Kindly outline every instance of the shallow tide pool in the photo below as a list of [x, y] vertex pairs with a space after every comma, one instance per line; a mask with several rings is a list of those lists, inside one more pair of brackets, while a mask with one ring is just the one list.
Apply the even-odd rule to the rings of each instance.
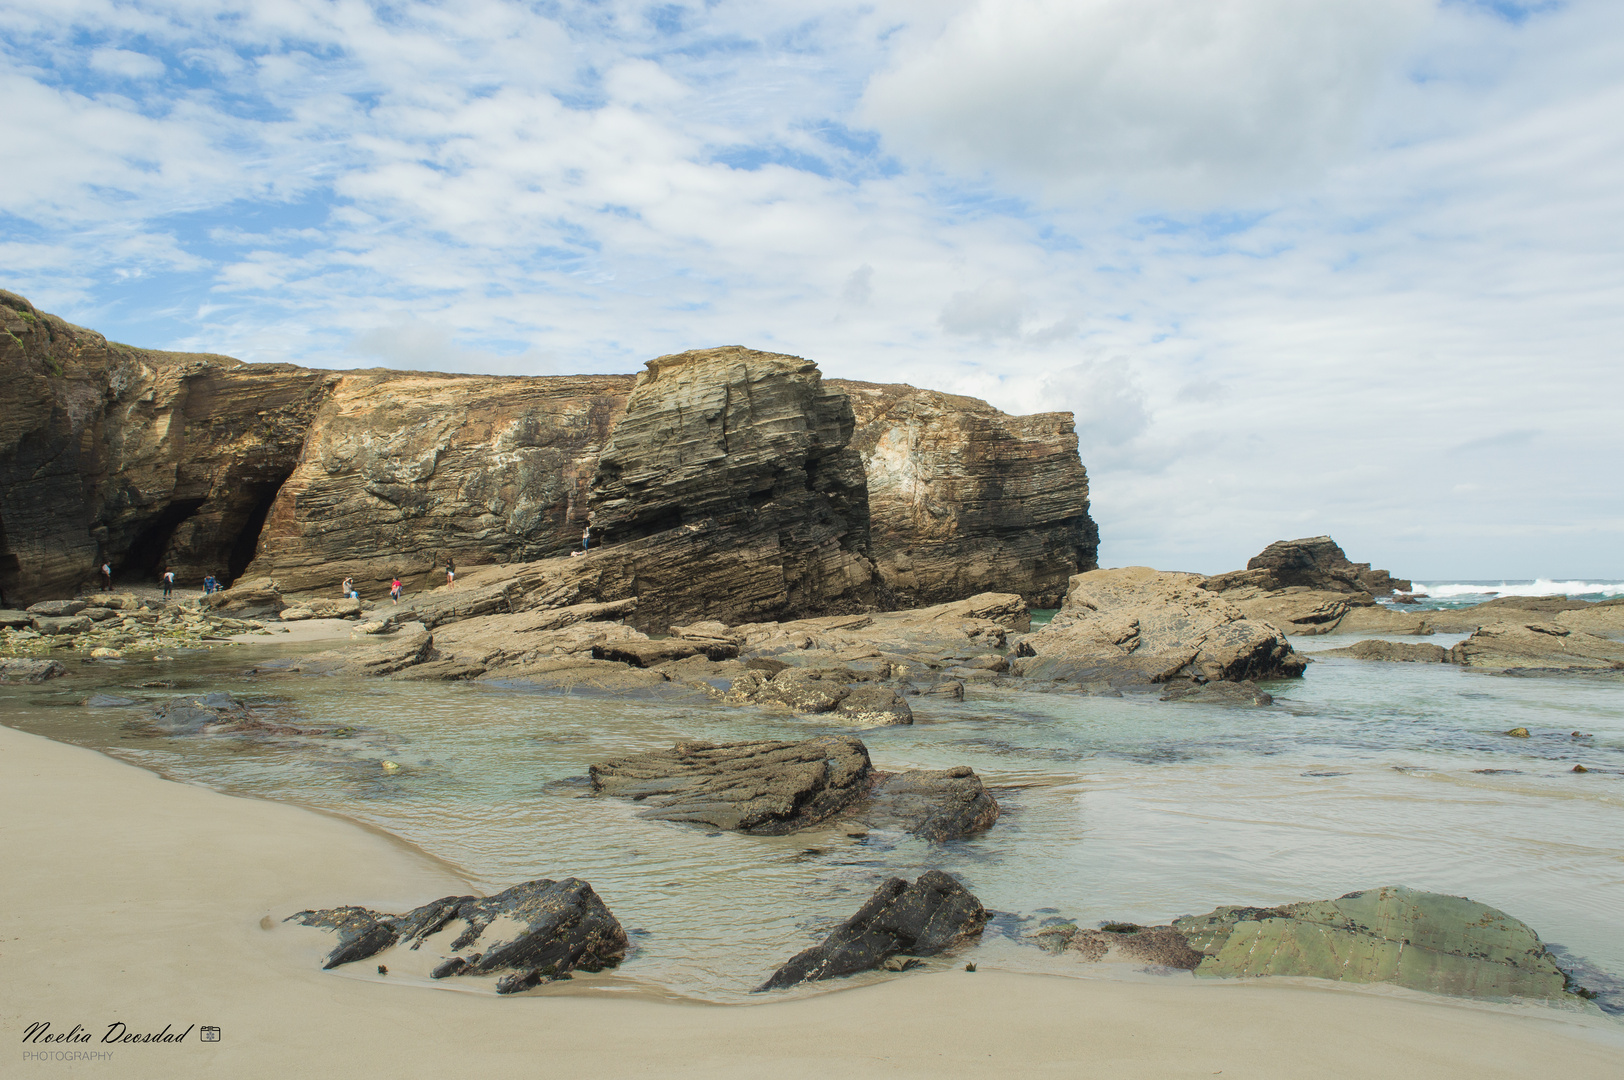
[[[457, 867], [486, 892], [535, 877], [586, 878], [633, 935], [637, 951], [614, 980], [676, 996], [737, 1002], [777, 966], [853, 912], [883, 878], [940, 868], [956, 875], [997, 915], [981, 943], [956, 961], [1066, 974], [1069, 962], [1014, 940], [1046, 918], [1153, 923], [1231, 903], [1262, 905], [1329, 897], [1386, 883], [1473, 897], [1526, 921], [1547, 941], [1616, 977], [1624, 968], [1624, 683], [1496, 677], [1445, 666], [1322, 659], [1299, 681], [1269, 685], [1278, 705], [1257, 711], [1160, 702], [1153, 697], [1108, 698], [973, 688], [963, 704], [914, 698], [915, 725], [860, 732], [878, 768], [972, 766], [996, 792], [1005, 812], [987, 834], [943, 846], [841, 823], [784, 837], [752, 837], [642, 819], [634, 803], [592, 797], [584, 776], [592, 761], [697, 739], [799, 738], [829, 730], [812, 720], [727, 708], [537, 693], [511, 687], [242, 674], [275, 646], [229, 648], [164, 663], [78, 664], [70, 677], [39, 686], [0, 686], [0, 720], [11, 726], [96, 749], [175, 778], [337, 812], [396, 834]], [[358, 727], [351, 738], [155, 737], [138, 726], [142, 708], [86, 708], [93, 690], [151, 702], [211, 689], [269, 702], [296, 724]], [[1322, 639], [1295, 642], [1305, 652], [1347, 643]], [[1526, 726], [1528, 740], [1503, 734]]]

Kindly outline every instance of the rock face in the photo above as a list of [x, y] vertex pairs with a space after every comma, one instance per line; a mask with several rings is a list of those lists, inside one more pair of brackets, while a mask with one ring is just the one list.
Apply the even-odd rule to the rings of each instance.
[[1294, 975], [1355, 982], [1386, 982], [1436, 993], [1475, 997], [1563, 999], [1567, 981], [1534, 931], [1503, 912], [1470, 900], [1395, 886], [1352, 893], [1335, 900], [1301, 903], [1270, 909], [1222, 907], [1205, 916], [1179, 918], [1173, 924], [1203, 956], [1196, 973], [1218, 976]]
[[1483, 626], [1450, 650], [1451, 660], [1468, 667], [1498, 670], [1520, 670], [1532, 672], [1624, 674], [1624, 643], [1590, 634], [1555, 623], [1530, 621], [1526, 622], [1500, 622]]
[[739, 621], [871, 608], [879, 601], [869, 554], [868, 497], [861, 459], [850, 443], [854, 421], [847, 397], [824, 386], [815, 365], [803, 359], [731, 347], [672, 355], [650, 361], [629, 395], [624, 415], [598, 460], [591, 490], [592, 527], [605, 546], [575, 561], [568, 578], [581, 587], [582, 600], [638, 599], [636, 625], [659, 629], [674, 622], [715, 618]]
[[623, 928], [587, 882], [572, 877], [561, 881], [542, 879], [520, 884], [488, 898], [444, 897], [402, 915], [382, 914], [358, 907], [302, 911], [287, 920], [331, 931], [338, 940], [322, 966], [326, 969], [373, 957], [398, 945], [417, 950], [426, 945], [443, 960], [432, 969], [432, 977], [507, 973], [497, 984], [497, 993], [511, 993], [533, 987], [542, 981], [566, 977], [574, 970], [594, 972], [618, 965], [626, 955], [629, 943]]
[[1214, 681], [1236, 681], [1300, 676], [1305, 664], [1275, 627], [1245, 618], [1239, 609], [1201, 586], [1199, 576], [1132, 568], [1090, 571], [1072, 578], [1064, 606], [1047, 626], [1021, 639], [1012, 672], [1028, 679], [1108, 688], [1167, 682], [1183, 675]]
[[865, 744], [851, 736], [829, 736], [798, 742], [766, 741], [720, 744], [698, 741], [679, 744], [672, 749], [617, 759], [591, 766], [590, 775], [595, 792], [648, 803], [644, 816], [764, 835], [780, 835], [821, 823], [840, 814], [859, 818], [873, 827], [901, 827], [931, 841], [959, 839], [992, 826], [999, 813], [997, 802], [968, 767], [890, 774], [873, 771]]
[[1097, 567], [1098, 530], [1089, 515], [1088, 477], [1078, 457], [1074, 420], [1069, 412], [1010, 416], [977, 399], [899, 385], [829, 380], [850, 396], [857, 425], [852, 445], [860, 452], [867, 477], [870, 514], [870, 548], [880, 578], [900, 607], [926, 606], [984, 592], [1020, 593], [1031, 607], [1057, 608], [1071, 575]]
[[951, 876], [935, 870], [922, 874], [914, 884], [896, 877], [885, 881], [861, 909], [827, 936], [821, 943], [796, 955], [782, 966], [757, 991], [780, 989], [807, 982], [840, 977], [879, 968], [897, 954], [920, 957], [933, 955], [981, 933], [988, 915], [981, 903]]
[[413, 590], [436, 575], [441, 582], [448, 556], [465, 565], [525, 561], [566, 554], [579, 546], [588, 515], [588, 489], [598, 457], [624, 407], [633, 381], [628, 376], [492, 377], [373, 370], [333, 376], [321, 407], [311, 419], [302, 457], [273, 502], [249, 575], [275, 578], [285, 593], [328, 589], [350, 576], [363, 596], [381, 597], [397, 575]]
[[161, 566], [173, 567], [180, 581], [198, 581], [211, 572], [235, 576], [248, 563], [270, 500], [298, 461], [306, 429], [330, 378], [328, 373], [275, 364], [249, 365], [227, 357], [156, 352], [110, 343], [100, 335], [39, 311], [22, 297], [0, 291], [0, 435], [0, 593], [9, 604], [71, 594], [107, 560], [118, 575], [152, 577]]

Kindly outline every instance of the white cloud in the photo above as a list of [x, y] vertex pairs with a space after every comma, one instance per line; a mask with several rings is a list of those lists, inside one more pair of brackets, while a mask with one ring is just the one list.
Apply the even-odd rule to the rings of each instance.
[[1377, 87], [1395, 74], [1433, 9], [1427, 0], [982, 0], [952, 20], [940, 37], [910, 51], [869, 83], [861, 114], [901, 151], [952, 167], [1063, 192], [1120, 190], [1139, 202], [1152, 198], [1206, 206], [1228, 196], [1274, 192], [1281, 180], [1311, 175], [1359, 141]]
[[166, 70], [164, 63], [157, 58], [144, 53], [119, 48], [97, 48], [89, 56], [89, 66], [98, 71], [131, 79], [142, 79], [160, 77]]

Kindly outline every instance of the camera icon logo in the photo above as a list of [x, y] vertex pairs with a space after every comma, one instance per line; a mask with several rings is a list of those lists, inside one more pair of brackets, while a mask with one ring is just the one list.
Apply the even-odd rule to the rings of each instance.
[[202, 1026], [200, 1030], [200, 1041], [205, 1042], [217, 1042], [221, 1041], [221, 1029], [217, 1026]]

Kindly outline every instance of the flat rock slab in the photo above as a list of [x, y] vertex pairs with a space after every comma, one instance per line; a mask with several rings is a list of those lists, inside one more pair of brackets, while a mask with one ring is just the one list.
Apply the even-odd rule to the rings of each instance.
[[50, 617], [66, 617], [76, 615], [90, 605], [84, 601], [75, 599], [73, 600], [58, 600], [42, 601], [29, 606], [26, 610], [35, 615]]
[[1275, 908], [1222, 907], [1207, 915], [1177, 919], [1173, 924], [1203, 956], [1196, 973], [1217, 976], [1304, 976], [1352, 982], [1387, 982], [1419, 990], [1470, 997], [1565, 999], [1567, 980], [1532, 929], [1505, 913], [1468, 899], [1391, 886], [1348, 894], [1335, 900], [1298, 903]]
[[921, 875], [913, 884], [897, 877], [886, 880], [860, 910], [829, 934], [821, 943], [794, 956], [758, 988], [758, 992], [877, 969], [898, 954], [921, 957], [933, 955], [982, 932], [988, 914], [979, 900], [948, 874], [934, 870]]
[[1274, 703], [1272, 695], [1258, 687], [1256, 683], [1249, 680], [1238, 682], [1197, 682], [1189, 680], [1182, 680], [1168, 685], [1160, 700], [1199, 704], [1212, 704], [1239, 707], [1267, 707]]
[[970, 767], [887, 774], [873, 770], [865, 744], [852, 736], [829, 736], [796, 742], [762, 741], [727, 744], [688, 741], [668, 750], [612, 760], [590, 768], [595, 791], [648, 803], [645, 816], [661, 820], [680, 821], [760, 835], [780, 835], [811, 826], [845, 813], [875, 828], [895, 827], [933, 841], [957, 840], [992, 826], [1000, 812], [997, 801]]
[[1098, 929], [1086, 928], [1068, 923], [1045, 928], [1029, 935], [1028, 939], [1056, 953], [1076, 952], [1085, 962], [1126, 962], [1194, 971], [1204, 959], [1203, 954], [1191, 948], [1186, 936], [1170, 926], [1147, 927], [1130, 924], [1114, 923]]
[[1481, 627], [1451, 649], [1451, 658], [1464, 666], [1494, 670], [1524, 669], [1531, 673], [1543, 670], [1559, 672], [1607, 672], [1624, 671], [1624, 642], [1589, 634], [1554, 622], [1499, 622]]
[[508, 973], [497, 983], [497, 993], [513, 993], [579, 970], [594, 972], [620, 964], [629, 946], [624, 929], [587, 882], [570, 877], [561, 881], [541, 879], [520, 884], [488, 898], [466, 896], [441, 898], [402, 915], [383, 914], [357, 907], [302, 911], [285, 919], [330, 931], [338, 939], [322, 965], [324, 969], [374, 957], [385, 950], [404, 945], [415, 951], [430, 943], [442, 955], [430, 977]]
[[0, 609], [0, 628], [16, 629], [20, 628], [31, 627], [34, 616], [28, 612], [14, 609]]
[[1315, 656], [1342, 656], [1363, 660], [1420, 663], [1450, 663], [1452, 658], [1448, 649], [1428, 643], [1399, 643], [1380, 640], [1365, 640], [1346, 647], [1318, 652]]
[[780, 835], [825, 821], [868, 793], [872, 770], [866, 746], [854, 737], [832, 736], [796, 742], [763, 741], [721, 744], [700, 741], [680, 743], [669, 750], [616, 759], [591, 766], [590, 775], [595, 792], [648, 802], [646, 816], [663, 820], [690, 822], [762, 835]]

